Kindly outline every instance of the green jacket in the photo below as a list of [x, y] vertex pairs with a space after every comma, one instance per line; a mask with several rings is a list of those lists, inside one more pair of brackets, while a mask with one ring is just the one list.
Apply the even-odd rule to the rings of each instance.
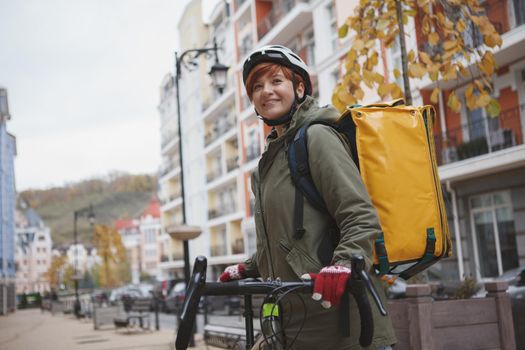
[[[248, 275], [277, 278], [284, 280], [299, 280], [304, 273], [317, 272], [323, 267], [317, 255], [318, 248], [324, 240], [331, 239], [327, 233], [333, 224], [332, 216], [340, 230], [340, 241], [335, 250], [332, 260], [333, 264], [349, 266], [352, 254], [363, 255], [371, 267], [373, 255], [373, 242], [380, 230], [378, 219], [356, 167], [350, 155], [349, 147], [335, 130], [323, 125], [314, 125], [308, 129], [308, 158], [313, 181], [325, 201], [330, 215], [317, 210], [305, 199], [303, 224], [306, 232], [301, 240], [293, 239], [293, 228], [295, 189], [292, 183], [286, 152], [287, 143], [301, 125], [312, 120], [336, 120], [340, 114], [332, 107], [319, 107], [315, 99], [307, 97], [293, 116], [288, 129], [279, 137], [269, 138], [267, 147], [252, 178], [252, 187], [255, 197], [255, 211], [254, 215], [257, 237], [257, 252], [245, 264]], [[298, 298], [290, 298], [283, 304], [286, 336], [290, 342], [302, 327], [293, 347], [297, 349], [358, 349], [359, 319], [357, 307], [351, 298], [350, 338], [342, 337], [339, 327], [339, 308], [335, 307], [326, 310], [308, 296], [304, 296], [308, 317], [304, 315], [304, 306]], [[375, 328], [373, 348], [396, 343], [390, 319], [379, 315], [375, 306], [373, 304]], [[377, 279], [376, 288], [384, 298], [383, 288]]]

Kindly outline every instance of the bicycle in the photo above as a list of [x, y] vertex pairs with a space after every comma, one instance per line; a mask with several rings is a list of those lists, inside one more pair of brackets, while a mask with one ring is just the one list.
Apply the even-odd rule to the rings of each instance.
[[[193, 271], [182, 308], [175, 346], [177, 350], [186, 350], [190, 341], [200, 298], [209, 295], [243, 295], [245, 302], [245, 311], [244, 315], [246, 331], [246, 349], [251, 349], [254, 343], [253, 313], [251, 295], [265, 295], [278, 293], [312, 293], [314, 281], [286, 282], [278, 280], [263, 281], [254, 279], [248, 279], [222, 283], [216, 282], [206, 282], [207, 259], [203, 256], [198, 256], [195, 261]], [[376, 291], [365, 269], [364, 257], [358, 256], [352, 256], [352, 272], [351, 277], [347, 284], [347, 291], [354, 297], [360, 314], [361, 326], [359, 342], [362, 347], [368, 347], [372, 341], [374, 329], [371, 307], [367, 297], [366, 291], [370, 292], [377, 307], [382, 315], [386, 316], [387, 312]], [[273, 336], [278, 336], [277, 332], [272, 328]]]

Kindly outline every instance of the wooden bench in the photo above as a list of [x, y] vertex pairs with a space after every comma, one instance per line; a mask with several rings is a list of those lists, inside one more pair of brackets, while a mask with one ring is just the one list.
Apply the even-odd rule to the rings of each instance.
[[[206, 345], [226, 349], [244, 349], [246, 342], [246, 332], [244, 328], [239, 326], [225, 326], [206, 324], [204, 327], [204, 340]], [[257, 340], [261, 333], [259, 329], [254, 329], [254, 338]]]
[[137, 326], [144, 330], [145, 329], [150, 329], [150, 316], [151, 298], [136, 298], [132, 299], [124, 300], [124, 306], [126, 313], [125, 317], [114, 318], [114, 324], [117, 329], [122, 328], [130, 329], [129, 328], [137, 327]]

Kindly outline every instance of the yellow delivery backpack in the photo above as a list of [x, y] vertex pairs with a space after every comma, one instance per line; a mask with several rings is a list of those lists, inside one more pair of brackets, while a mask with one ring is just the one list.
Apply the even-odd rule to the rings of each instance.
[[307, 128], [316, 123], [330, 125], [346, 138], [352, 150], [352, 157], [358, 168], [373, 204], [377, 211], [382, 229], [382, 235], [376, 239], [374, 253], [374, 266], [378, 275], [395, 274], [407, 279], [429, 267], [440, 259], [451, 255], [451, 240], [437, 166], [433, 134], [433, 124], [436, 112], [432, 106], [415, 107], [404, 105], [404, 101], [400, 99], [386, 104], [377, 104], [364, 106], [348, 107], [336, 123], [314, 122], [300, 128], [288, 147], [288, 162], [296, 190], [301, 192], [302, 196], [296, 196], [294, 225], [300, 237], [302, 225], [303, 195], [317, 208], [326, 211], [324, 202], [314, 185], [309, 174], [306, 135]]

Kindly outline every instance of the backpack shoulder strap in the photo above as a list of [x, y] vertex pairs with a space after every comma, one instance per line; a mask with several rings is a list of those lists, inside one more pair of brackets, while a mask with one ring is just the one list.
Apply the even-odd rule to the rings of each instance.
[[333, 127], [336, 126], [327, 122], [315, 121], [304, 125], [298, 129], [293, 139], [288, 145], [287, 155], [290, 172], [295, 189], [294, 218], [294, 239], [301, 239], [305, 232], [303, 223], [304, 213], [304, 197], [318, 210], [323, 211], [327, 210], [325, 202], [315, 186], [311, 176], [308, 159], [307, 138], [307, 131], [310, 126], [316, 124], [321, 124]]
[[326, 210], [326, 206], [321, 196], [313, 183], [309, 167], [307, 143], [307, 130], [309, 126], [318, 123], [314, 122], [302, 126], [296, 133], [295, 136], [288, 146], [288, 162], [293, 182], [296, 188], [300, 189], [304, 195], [317, 210]]

